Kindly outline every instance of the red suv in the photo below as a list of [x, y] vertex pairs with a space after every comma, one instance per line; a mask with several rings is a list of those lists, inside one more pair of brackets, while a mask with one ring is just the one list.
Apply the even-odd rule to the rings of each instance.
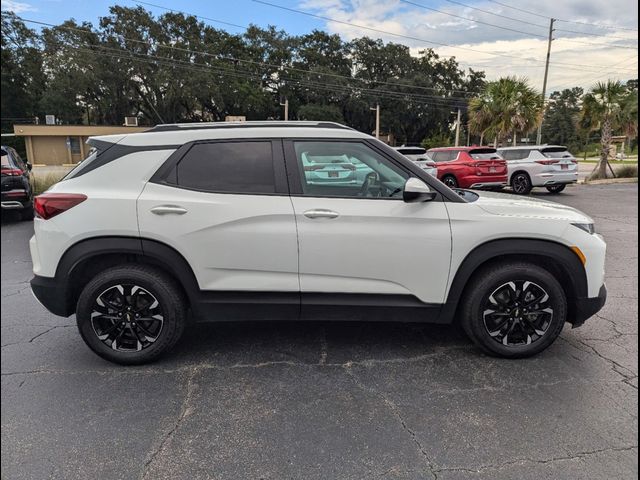
[[437, 178], [451, 188], [501, 188], [507, 186], [507, 162], [499, 156], [495, 148], [487, 147], [448, 147], [446, 148], [434, 148], [427, 151], [428, 157], [435, 161], [437, 166]]

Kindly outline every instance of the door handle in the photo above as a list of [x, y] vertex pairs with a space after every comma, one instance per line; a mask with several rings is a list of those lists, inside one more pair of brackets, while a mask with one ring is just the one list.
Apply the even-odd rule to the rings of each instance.
[[151, 212], [157, 215], [175, 214], [180, 215], [187, 213], [186, 209], [182, 207], [174, 205], [162, 205], [151, 208]]
[[316, 218], [327, 218], [331, 219], [339, 217], [339, 213], [330, 210], [324, 209], [310, 209], [312, 210], [305, 211], [304, 214], [307, 218], [315, 219]]

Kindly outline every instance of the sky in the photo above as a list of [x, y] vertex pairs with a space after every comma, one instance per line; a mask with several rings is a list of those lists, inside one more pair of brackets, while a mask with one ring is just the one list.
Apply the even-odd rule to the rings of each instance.
[[462, 67], [485, 71], [489, 80], [508, 75], [525, 76], [534, 87], [542, 90], [550, 17], [555, 19], [547, 92], [578, 86], [588, 89], [597, 82], [611, 78], [625, 81], [638, 76], [638, 5], [636, 0], [472, 0], [196, 0], [187, 1], [167, 0], [143, 0], [156, 6], [133, 0], [2, 0], [2, 10], [11, 10], [25, 19], [57, 24], [69, 18], [96, 23], [100, 17], [108, 14], [110, 5], [142, 6], [157, 16], [171, 9], [198, 16], [203, 22], [233, 33], [241, 33], [246, 25], [253, 24], [263, 27], [273, 25], [291, 34], [303, 34], [316, 29], [338, 34], [345, 40], [365, 36], [408, 45], [414, 54], [425, 48], [433, 48], [440, 56], [454, 56]]

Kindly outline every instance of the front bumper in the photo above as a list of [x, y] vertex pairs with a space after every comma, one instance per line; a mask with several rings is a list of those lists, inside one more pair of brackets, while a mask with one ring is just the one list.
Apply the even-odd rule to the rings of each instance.
[[73, 313], [67, 301], [67, 291], [65, 287], [60, 286], [60, 282], [57, 282], [55, 278], [36, 276], [30, 281], [31, 289], [33, 294], [40, 304], [53, 314], [64, 317], [67, 317]]
[[607, 292], [606, 285], [603, 284], [600, 289], [597, 297], [591, 298], [580, 298], [576, 299], [574, 317], [572, 321], [570, 320], [574, 328], [581, 326], [584, 322], [602, 309], [606, 302], [607, 296]]

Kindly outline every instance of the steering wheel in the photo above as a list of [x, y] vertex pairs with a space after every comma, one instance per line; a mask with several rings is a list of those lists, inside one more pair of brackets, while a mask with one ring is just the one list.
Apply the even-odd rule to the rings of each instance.
[[370, 190], [374, 187], [378, 187], [379, 183], [379, 177], [377, 172], [372, 171], [367, 174], [365, 178], [359, 193], [358, 195], [362, 197], [380, 196], [380, 192], [377, 192], [377, 195], [370, 195]]

